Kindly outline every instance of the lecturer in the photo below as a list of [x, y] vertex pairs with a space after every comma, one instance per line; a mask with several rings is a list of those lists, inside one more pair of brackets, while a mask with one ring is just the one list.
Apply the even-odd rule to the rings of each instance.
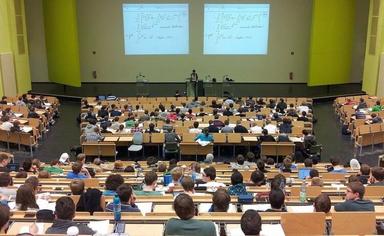
[[193, 89], [194, 97], [196, 97], [198, 93], [197, 92], [198, 75], [194, 69], [193, 69], [191, 74], [190, 77], [190, 81], [192, 84]]

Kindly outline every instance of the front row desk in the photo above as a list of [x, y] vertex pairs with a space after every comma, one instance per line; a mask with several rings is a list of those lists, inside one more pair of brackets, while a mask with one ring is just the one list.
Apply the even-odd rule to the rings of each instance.
[[[326, 222], [332, 222], [331, 231], [334, 235], [338, 235], [342, 234], [347, 235], [369, 235], [376, 234], [376, 221], [384, 220], [384, 211], [383, 207], [376, 207], [376, 212], [332, 212], [327, 214], [320, 212], [287, 213], [275, 212], [260, 212], [262, 220], [262, 235], [323, 235], [326, 228]], [[164, 225], [170, 217], [176, 217], [174, 214], [160, 213], [156, 215], [144, 216], [137, 213], [122, 213], [122, 220], [125, 224], [125, 233], [130, 236], [143, 235], [163, 235]], [[220, 231], [218, 227], [226, 229], [227, 235], [243, 235], [240, 226], [240, 220], [243, 213], [206, 213], [194, 217], [195, 219], [211, 221], [215, 223], [218, 235]], [[108, 234], [113, 232], [113, 213], [96, 213], [92, 216], [86, 213], [76, 212], [75, 221], [84, 222], [91, 222], [92, 228], [101, 229], [101, 234]], [[14, 235], [21, 233], [29, 232], [31, 225], [36, 224], [38, 233], [36, 234], [44, 234], [47, 228], [51, 226], [51, 223], [35, 223], [26, 218], [18, 219], [15, 216], [19, 213], [15, 213], [12, 218], [13, 223], [9, 226], [8, 235]]]

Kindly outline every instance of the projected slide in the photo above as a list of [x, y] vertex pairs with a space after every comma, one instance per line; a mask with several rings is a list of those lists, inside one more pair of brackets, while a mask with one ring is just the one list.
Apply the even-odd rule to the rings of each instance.
[[250, 54], [267, 54], [268, 48], [269, 14], [270, 4], [204, 4], [204, 54], [235, 54], [239, 55]]
[[124, 35], [125, 51], [125, 55], [145, 55], [168, 54], [189, 54], [189, 29], [188, 8], [188, 4], [123, 4]]

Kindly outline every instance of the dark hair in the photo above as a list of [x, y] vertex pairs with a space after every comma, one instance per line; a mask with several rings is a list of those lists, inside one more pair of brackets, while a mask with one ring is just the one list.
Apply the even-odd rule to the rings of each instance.
[[19, 171], [15, 176], [15, 178], [26, 178], [28, 175], [26, 171]]
[[1, 172], [3, 173], [0, 173], [0, 187], [7, 187], [11, 185], [12, 185], [12, 178], [9, 173], [5, 172]]
[[5, 160], [9, 160], [10, 158], [7, 154], [3, 153], [1, 153], [0, 156], [0, 162], [4, 161]]
[[74, 195], [80, 195], [84, 192], [85, 186], [85, 184], [83, 180], [79, 179], [75, 179], [71, 181], [70, 185], [71, 193]]
[[117, 191], [116, 191], [122, 203], [126, 203], [129, 202], [130, 197], [131, 199], [132, 193], [133, 191], [131, 186], [128, 184], [121, 184], [117, 189]]
[[243, 183], [243, 177], [241, 173], [239, 171], [235, 170], [234, 171], [231, 176], [231, 184], [234, 185]]
[[312, 167], [313, 164], [312, 159], [308, 158], [307, 157], [304, 161], [304, 166], [307, 167]]
[[323, 212], [328, 213], [330, 211], [331, 207], [331, 201], [328, 195], [324, 193], [321, 194], [315, 198], [314, 203], [314, 207], [317, 213], [318, 212]]
[[9, 207], [4, 205], [0, 205], [0, 230], [9, 222], [10, 218], [10, 211]]
[[236, 159], [237, 159], [237, 162], [239, 165], [243, 165], [245, 161], [245, 159], [243, 155], [239, 154]]
[[23, 161], [22, 166], [23, 170], [27, 172], [30, 171], [30, 170], [32, 166], [32, 160], [31, 158], [27, 158]]
[[82, 163], [80, 162], [76, 162], [72, 164], [72, 170], [74, 174], [76, 174], [80, 173], [80, 172], [82, 168]]
[[19, 187], [16, 194], [16, 204], [18, 204], [20, 205], [19, 210], [23, 210], [24, 211], [28, 209], [29, 208], [33, 208], [38, 209], [39, 207], [36, 202], [35, 193], [31, 185], [29, 184], [24, 184]]
[[256, 164], [257, 164], [257, 168], [261, 171], [264, 172], [265, 170], [265, 164], [263, 160], [259, 159]]
[[372, 176], [378, 181], [383, 181], [384, 179], [384, 168], [382, 167], [373, 167], [371, 170]]
[[285, 176], [281, 174], [277, 174], [272, 180], [270, 186], [271, 184], [271, 190], [282, 190], [284, 189], [286, 184], [286, 180]]
[[360, 182], [350, 182], [352, 183], [348, 183], [347, 187], [349, 187], [351, 189], [352, 193], [357, 193], [359, 194], [359, 198], [362, 199], [363, 199], [365, 193], [365, 189], [364, 185]]
[[167, 167], [164, 163], [160, 163], [158, 166], [157, 171], [160, 172], [165, 172], [167, 168]]
[[73, 201], [70, 197], [60, 197], [56, 202], [55, 210], [55, 214], [58, 219], [65, 220], [71, 220], [74, 218], [76, 209], [75, 210], [75, 205]]
[[151, 185], [155, 182], [157, 181], [158, 177], [156, 173], [157, 172], [151, 171], [150, 171], [146, 173], [144, 179], [145, 186], [146, 185]]
[[199, 122], [195, 121], [193, 124], [194, 129], [195, 128], [198, 128], [199, 126]]
[[268, 130], [267, 129], [263, 129], [262, 132], [263, 135], [268, 135]]
[[252, 152], [247, 152], [245, 156], [245, 159], [250, 162], [253, 162], [255, 158], [255, 154]]
[[316, 169], [311, 169], [309, 173], [310, 178], [319, 177], [319, 171]]
[[242, 215], [241, 220], [241, 228], [244, 234], [247, 235], [259, 235], [260, 231], [261, 231], [262, 221], [260, 216], [258, 212], [255, 210], [249, 209], [251, 210], [248, 210]]
[[178, 217], [182, 220], [188, 220], [192, 218], [194, 216], [195, 212], [195, 206], [191, 197], [187, 194], [181, 193], [175, 199], [173, 205], [175, 211]]
[[216, 169], [213, 167], [208, 167], [203, 170], [204, 174], [212, 180], [215, 180], [216, 176]]
[[41, 170], [38, 174], [38, 178], [50, 178], [51, 176], [49, 172], [44, 170], [42, 172]]
[[119, 174], [112, 174], [108, 176], [105, 182], [105, 189], [107, 190], [116, 191], [119, 186], [124, 183], [124, 178]]
[[158, 162], [157, 158], [153, 156], [149, 156], [146, 161], [148, 166], [150, 166], [154, 165]]
[[35, 176], [31, 176], [26, 179], [25, 183], [30, 185], [33, 189], [34, 191], [38, 191], [37, 190], [39, 186], [39, 179]]
[[333, 167], [334, 166], [339, 165], [340, 162], [339, 159], [334, 157], [335, 158], [331, 158], [330, 161]]
[[263, 172], [259, 170], [254, 170], [256, 171], [253, 171], [250, 177], [250, 180], [255, 184], [259, 186], [265, 183], [265, 176]]
[[231, 198], [226, 189], [221, 188], [214, 192], [212, 199], [213, 204], [213, 208], [214, 212], [227, 212]]
[[362, 164], [360, 170], [362, 175], [369, 175], [371, 170], [370, 171], [370, 166], [366, 164]]
[[359, 176], [354, 175], [350, 175], [348, 178], [348, 183], [355, 182], [357, 182], [361, 180], [357, 177]]
[[285, 199], [285, 195], [282, 190], [278, 189], [274, 189], [270, 191], [269, 196], [269, 201], [271, 205], [271, 207], [275, 209], [279, 209], [283, 207]]
[[194, 188], [194, 183], [193, 179], [189, 176], [186, 176], [182, 179], [181, 184], [182, 186], [185, 191], [192, 191]]
[[135, 172], [135, 171], [134, 167], [130, 166], [127, 166], [124, 170], [124, 172]]

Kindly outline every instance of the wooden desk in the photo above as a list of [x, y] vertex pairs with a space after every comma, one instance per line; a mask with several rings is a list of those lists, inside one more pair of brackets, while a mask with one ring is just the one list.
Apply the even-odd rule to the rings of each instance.
[[[140, 236], [144, 235], [159, 236], [163, 235], [163, 224], [126, 224], [125, 227], [125, 232], [131, 236]], [[33, 223], [34, 222], [15, 222], [10, 225], [9, 231], [8, 229], [7, 235], [16, 235], [20, 233], [22, 229], [23, 231], [21, 232], [26, 232], [23, 230], [27, 230]], [[53, 224], [49, 223], [37, 223], [39, 230], [38, 234], [45, 234], [45, 231]], [[112, 233], [114, 225], [110, 223], [109, 228], [107, 232]]]
[[119, 141], [120, 142], [132, 142], [133, 138], [132, 136], [120, 136]]
[[103, 141], [106, 142], [117, 142], [119, 139], [119, 137], [113, 136], [109, 136], [105, 137]]
[[213, 153], [213, 144], [210, 144], [206, 146], [202, 146], [197, 143], [193, 142], [194, 143], [181, 142], [179, 147], [180, 149], [180, 154], [183, 155], [205, 155], [209, 153]]

